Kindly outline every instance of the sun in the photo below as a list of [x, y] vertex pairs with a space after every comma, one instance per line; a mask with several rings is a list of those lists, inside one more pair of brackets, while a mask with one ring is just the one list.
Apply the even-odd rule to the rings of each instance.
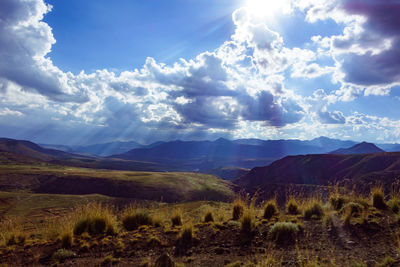
[[265, 18], [267, 19], [272, 17], [278, 14], [279, 13], [286, 13], [289, 11], [290, 7], [290, 2], [286, 0], [246, 0], [245, 2], [245, 6], [244, 6], [246, 9], [251, 15], [252, 16], [256, 18]]

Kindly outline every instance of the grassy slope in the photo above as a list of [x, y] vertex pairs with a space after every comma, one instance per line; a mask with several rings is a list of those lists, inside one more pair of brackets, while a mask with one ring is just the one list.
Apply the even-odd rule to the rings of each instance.
[[0, 165], [0, 189], [9, 191], [21, 190], [39, 193], [74, 194], [100, 194], [117, 197], [133, 198], [155, 200], [163, 200], [169, 202], [188, 200], [201, 200], [205, 199], [214, 200], [229, 200], [233, 195], [232, 184], [210, 175], [199, 174], [195, 173], [171, 172], [143, 172], [100, 170], [50, 165]]

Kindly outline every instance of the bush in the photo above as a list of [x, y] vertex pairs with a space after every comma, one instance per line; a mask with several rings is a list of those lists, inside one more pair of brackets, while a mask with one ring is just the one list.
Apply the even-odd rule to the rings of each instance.
[[214, 219], [211, 211], [207, 211], [209, 212], [206, 212], [206, 214], [204, 218], [204, 222], [214, 222]]
[[250, 233], [254, 230], [255, 226], [253, 215], [251, 211], [249, 209], [245, 211], [241, 219], [241, 228], [242, 232], [249, 233]]
[[277, 243], [280, 243], [293, 242], [296, 234], [299, 232], [299, 228], [297, 224], [290, 222], [277, 222], [271, 227], [270, 232]]
[[385, 198], [384, 194], [383, 189], [382, 187], [374, 187], [371, 192], [372, 202], [373, 206], [378, 209], [385, 209], [387, 206], [384, 199]]
[[264, 207], [264, 212], [263, 216], [265, 219], [269, 219], [273, 217], [274, 215], [278, 213], [278, 210], [276, 200], [271, 200], [267, 202]]
[[122, 223], [125, 229], [128, 231], [136, 230], [139, 226], [146, 225], [153, 225], [153, 220], [151, 216], [147, 213], [143, 211], [137, 211], [131, 210], [130, 213], [125, 214], [122, 219]]
[[242, 217], [244, 210], [244, 206], [245, 208], [244, 202], [240, 200], [235, 200], [234, 204], [233, 205], [232, 219], [234, 220], [238, 220]]
[[344, 196], [337, 194], [333, 195], [331, 195], [329, 200], [332, 207], [336, 210], [341, 210], [343, 206], [347, 201], [347, 200]]
[[296, 199], [291, 197], [287, 202], [286, 205], [286, 212], [289, 214], [296, 215], [300, 213], [299, 206], [299, 205]]
[[310, 201], [312, 202], [308, 203], [304, 209], [303, 213], [303, 217], [306, 219], [313, 219], [311, 218], [319, 219], [323, 217], [324, 213], [324, 212], [320, 203], [315, 201]]
[[178, 209], [179, 210], [175, 210], [171, 218], [172, 226], [178, 226], [182, 225], [182, 211]]

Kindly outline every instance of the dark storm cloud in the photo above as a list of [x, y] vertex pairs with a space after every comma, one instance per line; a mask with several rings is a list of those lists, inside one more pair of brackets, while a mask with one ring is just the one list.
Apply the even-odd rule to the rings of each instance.
[[353, 15], [360, 15], [366, 18], [362, 32], [346, 38], [338, 38], [334, 39], [333, 46], [340, 49], [347, 49], [355, 45], [367, 51], [364, 53], [348, 53], [338, 57], [345, 75], [344, 81], [359, 85], [382, 85], [400, 82], [400, 1], [388, 0], [383, 1], [379, 0], [349, 0], [343, 2], [342, 6], [347, 13]]
[[283, 126], [287, 124], [297, 122], [304, 116], [304, 112], [303, 108], [293, 101], [288, 101], [284, 100], [279, 104], [276, 100], [273, 94], [267, 91], [262, 91], [255, 97], [245, 95], [240, 98], [240, 102], [242, 103], [243, 107], [241, 114], [244, 120], [255, 121], [265, 121], [268, 125], [277, 126]]

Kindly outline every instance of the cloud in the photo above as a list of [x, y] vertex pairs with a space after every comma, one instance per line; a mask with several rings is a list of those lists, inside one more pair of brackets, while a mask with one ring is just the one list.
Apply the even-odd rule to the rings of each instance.
[[[345, 25], [343, 34], [324, 38], [313, 38], [315, 42], [319, 43], [322, 50], [326, 51], [328, 43], [330, 52], [336, 63], [335, 79], [342, 84], [341, 90], [336, 93], [343, 95], [343, 98], [348, 100], [360, 95], [363, 91], [365, 95], [374, 94], [381, 95], [389, 93], [392, 88], [400, 83], [400, 75], [398, 71], [400, 64], [400, 24], [398, 18], [400, 11], [400, 2], [396, 1], [364, 0], [346, 0], [328, 1], [322, 0], [315, 4], [311, 1], [299, 0], [296, 5], [306, 13], [307, 19], [311, 22], [332, 19]], [[352, 92], [346, 92], [347, 88]]]
[[[311, 23], [332, 19], [345, 28], [341, 35], [312, 37], [312, 43], [299, 47], [288, 47], [282, 35], [267, 24], [256, 21], [242, 7], [232, 14], [235, 29], [231, 38], [212, 51], [206, 51], [191, 59], [180, 59], [169, 66], [149, 56], [142, 67], [117, 73], [105, 69], [87, 73], [83, 71], [76, 75], [62, 70], [53, 64], [49, 54], [56, 41], [48, 24], [42, 19], [52, 8], [41, 0], [3, 0], [0, 4], [0, 106], [0, 134], [63, 143], [97, 142], [119, 139], [134, 139], [138, 141], [149, 142], [159, 139], [227, 137], [265, 136], [269, 138], [294, 137], [310, 137], [308, 131], [328, 135], [332, 129], [343, 129], [344, 133], [350, 135], [351, 129], [356, 133], [363, 133], [371, 119], [378, 129], [380, 122], [388, 129], [395, 129], [391, 121], [366, 116], [353, 115], [337, 110], [332, 110], [330, 105], [338, 101], [352, 101], [363, 95], [374, 94], [387, 94], [395, 84], [400, 84], [399, 69], [400, 56], [398, 48], [400, 43], [398, 21], [395, 16], [398, 4], [394, 1], [321, 0], [317, 1], [303, 0], [292, 1], [294, 7], [303, 12], [307, 21]], [[338, 86], [331, 91], [315, 90], [319, 85], [305, 89], [291, 82], [291, 78], [304, 78], [310, 80], [330, 74]], [[363, 123], [356, 124], [357, 119]]]

